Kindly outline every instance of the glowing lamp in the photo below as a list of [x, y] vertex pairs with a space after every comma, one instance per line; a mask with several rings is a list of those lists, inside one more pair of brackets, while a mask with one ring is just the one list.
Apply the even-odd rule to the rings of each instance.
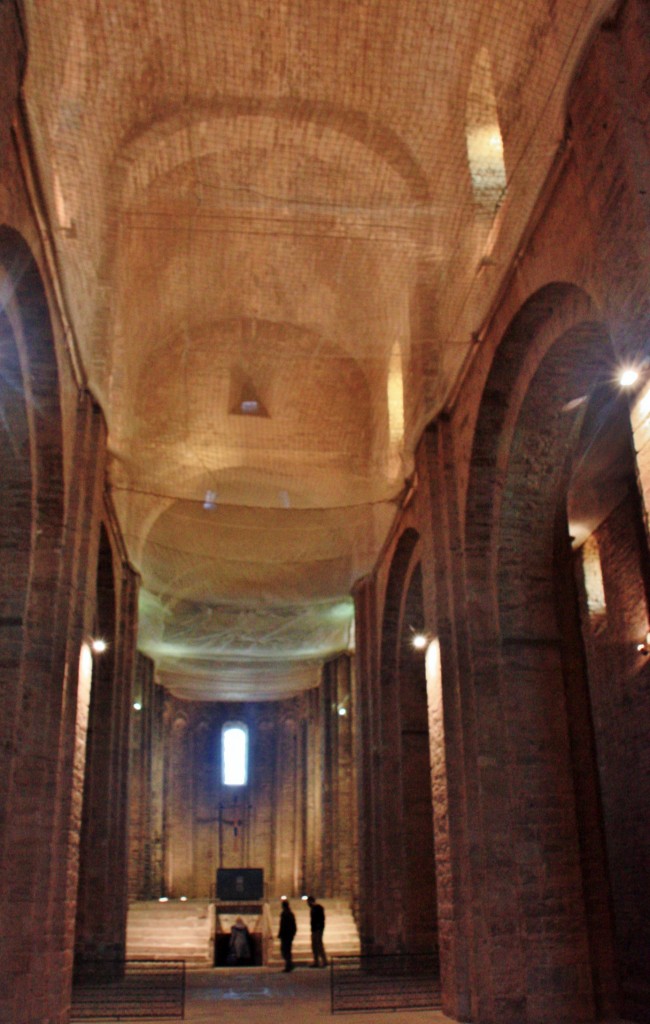
[[639, 378], [639, 372], [632, 367], [621, 370], [618, 380], [621, 387], [626, 388], [633, 387], [637, 382]]

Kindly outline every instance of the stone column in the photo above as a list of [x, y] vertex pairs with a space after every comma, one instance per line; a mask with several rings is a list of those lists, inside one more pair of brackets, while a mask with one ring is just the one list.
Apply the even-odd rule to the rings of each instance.
[[136, 663], [134, 702], [140, 705], [139, 710], [134, 709], [131, 738], [129, 813], [129, 895], [131, 899], [151, 899], [161, 894], [153, 886], [152, 853], [154, 844], [153, 825], [153, 748], [154, 726], [157, 708], [155, 700], [154, 666], [152, 660], [138, 653]]
[[368, 578], [355, 587], [356, 653], [356, 664], [354, 702], [358, 719], [355, 735], [355, 758], [357, 769], [359, 896], [360, 917], [358, 922], [363, 953], [377, 952], [376, 935], [382, 913], [381, 831], [379, 813], [378, 770], [381, 758], [376, 691], [376, 656], [377, 634], [375, 623], [375, 585], [373, 579]]
[[[337, 844], [335, 894], [353, 901], [357, 888], [356, 875], [357, 849], [355, 824], [357, 820], [355, 779], [352, 752], [352, 737], [355, 709], [352, 703], [352, 664], [349, 655], [342, 655], [337, 660], [336, 724], [337, 740], [337, 761], [336, 766], [337, 788]], [[343, 708], [345, 715], [338, 713]]]
[[[33, 575], [22, 625], [22, 714], [15, 733], [20, 739], [13, 766], [13, 784], [5, 789], [6, 810], [12, 827], [5, 830], [5, 865], [0, 875], [3, 882], [3, 956], [0, 972], [6, 968], [11, 979], [6, 982], [7, 1007], [0, 1009], [0, 1019], [17, 1023], [37, 1018], [55, 1022], [67, 1020], [71, 976], [85, 733], [85, 723], [78, 716], [80, 647], [92, 620], [101, 499], [104, 477], [105, 427], [101, 414], [88, 392], [79, 393], [71, 458], [76, 483], [67, 501], [65, 518], [57, 522], [53, 463], [47, 480], [48, 498], [40, 510], [34, 563], [39, 566], [38, 548], [47, 555]], [[51, 439], [53, 445], [57, 435], [52, 428]], [[12, 967], [11, 955], [18, 957]]]
[[[476, 1009], [472, 994], [476, 992], [471, 943], [473, 930], [471, 921], [472, 895], [470, 876], [470, 831], [478, 829], [478, 822], [471, 819], [468, 798], [471, 780], [466, 774], [464, 761], [475, 749], [468, 650], [466, 602], [463, 585], [465, 569], [460, 535], [453, 446], [448, 423], [438, 422], [425, 433], [418, 460], [421, 485], [435, 530], [435, 543], [431, 529], [423, 531], [423, 585], [426, 620], [433, 637], [426, 661], [436, 867], [438, 938], [440, 956], [443, 1010], [450, 1016], [460, 1020], [476, 1019]], [[435, 597], [435, 607], [430, 603], [432, 593]]]

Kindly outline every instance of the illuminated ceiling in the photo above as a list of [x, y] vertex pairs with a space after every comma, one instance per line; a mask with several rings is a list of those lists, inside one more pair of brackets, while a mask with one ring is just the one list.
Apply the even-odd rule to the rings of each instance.
[[111, 490], [132, 563], [142, 575], [140, 647], [156, 660], [158, 678], [181, 696], [274, 699], [316, 684], [322, 660], [352, 645], [351, 588], [371, 570], [412, 473], [414, 447], [424, 424], [441, 410], [511, 261], [563, 136], [566, 91], [585, 45], [610, 4], [585, 0], [457, 0], [189, 0], [177, 4], [152, 0], [24, 0], [29, 51], [24, 99], [64, 289], [86, 381], [107, 415]]

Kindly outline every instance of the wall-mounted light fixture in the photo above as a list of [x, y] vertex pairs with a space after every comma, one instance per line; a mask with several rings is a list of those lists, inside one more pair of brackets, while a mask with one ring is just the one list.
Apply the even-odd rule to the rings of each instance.
[[99, 654], [103, 653], [107, 650], [108, 644], [104, 639], [100, 638], [93, 638], [90, 642], [90, 646], [93, 652], [94, 653]]
[[621, 387], [627, 389], [632, 388], [639, 380], [640, 375], [639, 370], [632, 366], [620, 368], [618, 376], [618, 382]]
[[409, 627], [411, 632], [411, 643], [414, 648], [419, 651], [425, 651], [428, 645], [430, 638], [424, 631], [414, 629], [413, 627]]
[[646, 634], [644, 641], [637, 643], [636, 648], [637, 652], [645, 656], [650, 655], [650, 630]]

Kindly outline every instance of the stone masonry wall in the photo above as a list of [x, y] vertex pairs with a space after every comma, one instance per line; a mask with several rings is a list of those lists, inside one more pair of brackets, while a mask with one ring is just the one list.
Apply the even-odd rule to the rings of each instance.
[[[139, 674], [143, 703], [132, 738], [131, 855], [131, 897], [144, 898], [160, 894], [204, 898], [213, 897], [217, 867], [263, 867], [268, 898], [313, 892], [320, 896], [346, 897], [353, 902], [357, 895], [355, 831], [349, 827], [355, 804], [354, 772], [351, 755], [354, 724], [349, 657], [343, 656], [325, 666], [323, 686], [294, 699], [279, 702], [232, 704], [185, 702], [166, 695], [164, 714], [162, 815], [163, 819], [162, 849], [163, 877], [158, 878], [155, 861], [157, 840], [156, 805], [161, 796], [156, 768], [155, 709], [151, 700], [162, 690], [149, 687], [143, 665]], [[249, 780], [246, 786], [228, 787], [222, 783], [221, 730], [227, 722], [243, 722], [249, 733]], [[151, 725], [143, 714], [153, 716]], [[345, 717], [337, 712], [344, 706]]]
[[3, 368], [13, 396], [4, 409], [0, 526], [0, 662], [2, 666], [3, 745], [0, 760], [2, 804], [0, 819], [0, 943], [3, 953], [0, 975], [0, 1020], [16, 1024], [36, 1020], [57, 1024], [67, 1020], [72, 965], [81, 802], [84, 731], [76, 720], [81, 643], [92, 632], [96, 557], [102, 498], [105, 438], [103, 419], [78, 374], [65, 329], [65, 318], [53, 280], [45, 222], [37, 216], [38, 194], [29, 187], [29, 142], [18, 95], [26, 51], [15, 5], [3, 4], [0, 8], [0, 281], [3, 297], [0, 338]]
[[[640, 965], [647, 941], [631, 907], [647, 917], [645, 890], [630, 845], [646, 850], [635, 822], [647, 822], [647, 714], [643, 697], [645, 662], [633, 645], [646, 623], [647, 493], [643, 460], [638, 464], [643, 503], [634, 526], [629, 507], [619, 509], [597, 535], [608, 605], [620, 609], [595, 640], [571, 626], [571, 583], [561, 567], [571, 453], [589, 397], [614, 386], [616, 366], [628, 361], [647, 366], [650, 317], [648, 104], [649, 5], [632, 0], [595, 37], [570, 95], [565, 143], [493, 314], [477, 329], [475, 351], [451, 406], [425, 433], [418, 457], [418, 489], [372, 577], [357, 586], [358, 679], [364, 734], [359, 744], [362, 821], [360, 839], [361, 901], [376, 890], [382, 855], [377, 840], [380, 768], [374, 706], [382, 699], [381, 653], [387, 579], [399, 535], [412, 526], [422, 538], [423, 605], [431, 642], [427, 659], [438, 917], [444, 1010], [456, 1018], [483, 1021], [577, 1021], [614, 1013], [650, 1020], [647, 968]], [[642, 391], [630, 402], [637, 451], [646, 450], [648, 404]], [[363, 943], [370, 949], [381, 934], [379, 914], [364, 914]]]

